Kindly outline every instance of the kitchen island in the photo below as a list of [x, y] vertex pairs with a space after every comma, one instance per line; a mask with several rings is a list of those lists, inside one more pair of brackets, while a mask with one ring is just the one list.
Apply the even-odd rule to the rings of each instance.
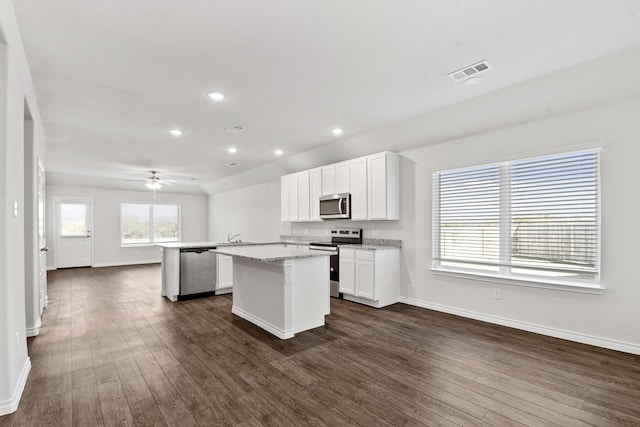
[[282, 339], [292, 338], [296, 333], [325, 325], [325, 316], [329, 314], [330, 306], [329, 254], [322, 251], [309, 250], [307, 245], [301, 245], [282, 243], [227, 247], [220, 247], [211, 251], [233, 257], [233, 298], [232, 313], [260, 327]]

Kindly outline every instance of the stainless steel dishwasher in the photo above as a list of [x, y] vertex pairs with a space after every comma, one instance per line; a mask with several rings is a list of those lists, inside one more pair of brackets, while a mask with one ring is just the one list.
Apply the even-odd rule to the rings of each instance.
[[216, 248], [185, 248], [180, 250], [180, 296], [186, 296], [206, 293], [215, 291], [216, 281], [216, 254], [208, 250]]

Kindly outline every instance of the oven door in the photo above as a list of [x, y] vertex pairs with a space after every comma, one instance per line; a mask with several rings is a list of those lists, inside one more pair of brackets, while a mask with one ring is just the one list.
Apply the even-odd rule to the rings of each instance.
[[320, 197], [320, 219], [350, 219], [350, 193], [343, 193], [341, 194], [337, 194]]

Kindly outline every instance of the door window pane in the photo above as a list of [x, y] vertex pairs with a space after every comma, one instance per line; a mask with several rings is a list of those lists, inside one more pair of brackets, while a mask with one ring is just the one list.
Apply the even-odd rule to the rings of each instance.
[[121, 204], [122, 237], [122, 244], [150, 243], [149, 229], [150, 221], [149, 215], [150, 213], [149, 205], [145, 204]]
[[60, 206], [60, 235], [64, 237], [83, 236], [87, 236], [86, 221], [86, 210], [87, 206], [84, 204], [72, 204], [62, 203]]
[[161, 242], [178, 241], [178, 205], [153, 205], [153, 236], [154, 242]]

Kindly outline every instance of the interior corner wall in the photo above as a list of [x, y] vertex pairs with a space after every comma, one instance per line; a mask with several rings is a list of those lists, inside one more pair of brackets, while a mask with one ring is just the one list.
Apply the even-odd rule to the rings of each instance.
[[47, 256], [47, 263], [48, 269], [55, 269], [55, 263], [55, 210], [54, 197], [89, 198], [93, 201], [93, 267], [140, 264], [160, 262], [160, 248], [155, 246], [129, 247], [120, 247], [120, 203], [176, 204], [180, 206], [180, 218], [181, 226], [180, 235], [182, 241], [206, 241], [208, 234], [208, 195], [181, 194], [158, 191], [155, 200], [151, 191], [132, 191], [76, 186], [72, 187], [68, 186], [46, 185], [46, 198], [48, 241], [50, 250]]
[[14, 13], [12, 2], [4, 1], [0, 3], [0, 165], [0, 207], [0, 301], [0, 415], [16, 411], [31, 365], [27, 353], [25, 319], [25, 269], [24, 234], [25, 230], [24, 139], [25, 103], [29, 104], [34, 127], [35, 143], [34, 154], [44, 157], [44, 133], [29, 69]]
[[210, 207], [210, 227], [209, 240], [218, 242], [225, 241], [228, 235], [239, 233], [243, 241], [260, 242], [279, 241], [282, 228], [280, 221], [280, 180], [278, 180], [211, 195], [209, 199]]

